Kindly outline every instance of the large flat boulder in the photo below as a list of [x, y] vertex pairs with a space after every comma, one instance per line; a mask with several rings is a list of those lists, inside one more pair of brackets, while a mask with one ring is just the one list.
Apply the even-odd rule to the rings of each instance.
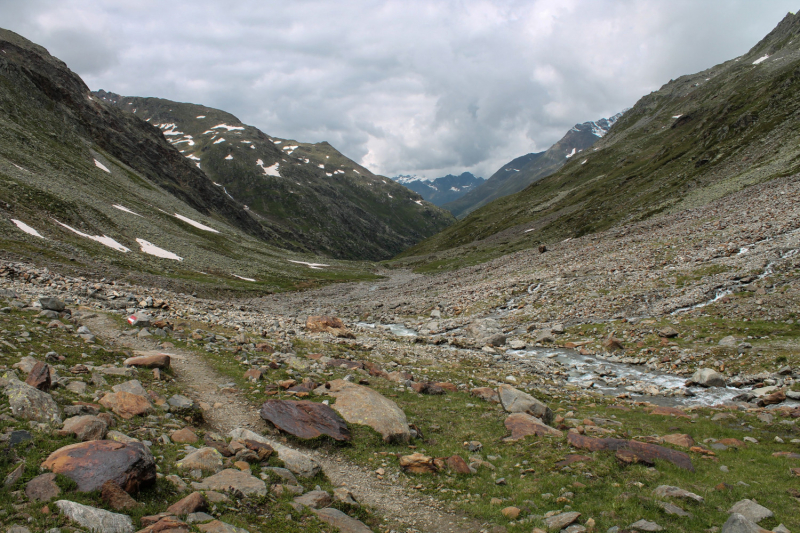
[[272, 423], [279, 429], [297, 437], [305, 439], [311, 439], [326, 435], [338, 441], [349, 441], [351, 437], [345, 421], [330, 407], [324, 404], [308, 401], [276, 400], [267, 400], [263, 405], [260, 412], [262, 418]]
[[379, 393], [365, 386], [359, 385], [341, 379], [328, 382], [325, 386], [326, 392], [337, 399], [333, 407], [348, 423], [366, 425], [372, 428], [382, 435], [385, 442], [406, 442], [411, 438], [405, 413], [396, 404]]
[[511, 436], [506, 440], [515, 441], [532, 435], [541, 436], [548, 435], [558, 437], [563, 437], [563, 432], [557, 429], [550, 427], [539, 419], [526, 413], [513, 413], [506, 418], [505, 423], [505, 427], [511, 432]]
[[362, 522], [351, 517], [342, 512], [337, 509], [329, 507], [314, 512], [320, 520], [339, 529], [343, 533], [372, 533], [372, 530]]
[[166, 369], [170, 367], [171, 361], [171, 356], [164, 354], [156, 354], [158, 355], [140, 356], [128, 358], [124, 362], [124, 366], [147, 368], [153, 368]]
[[17, 418], [52, 424], [62, 424], [62, 414], [60, 408], [49, 394], [16, 379], [10, 379], [4, 391], [8, 397], [12, 415]]
[[79, 492], [89, 492], [100, 489], [106, 481], [113, 481], [127, 492], [132, 493], [143, 487], [154, 483], [156, 478], [156, 469], [153, 457], [148, 449], [141, 443], [123, 443], [106, 440], [97, 440], [70, 445], [56, 450], [42, 463], [42, 467], [55, 473], [62, 474], [77, 482]]
[[213, 448], [209, 447], [203, 447], [191, 453], [175, 464], [178, 469], [187, 471], [198, 469], [204, 472], [210, 472], [215, 473], [223, 470], [223, 457], [220, 452]]
[[724, 376], [720, 373], [712, 369], [706, 368], [696, 370], [692, 376], [691, 381], [703, 387], [725, 387], [726, 385]]
[[321, 466], [317, 461], [301, 452], [280, 444], [254, 432], [243, 428], [236, 428], [229, 433], [229, 437], [245, 442], [250, 440], [271, 446], [288, 471], [299, 476], [308, 478], [313, 477], [321, 471]]
[[540, 419], [546, 424], [552, 423], [553, 417], [553, 413], [547, 405], [532, 396], [509, 385], [505, 384], [501, 384], [498, 388], [498, 393], [501, 404], [506, 411], [510, 413], [526, 413]]
[[96, 533], [134, 533], [135, 529], [130, 517], [122, 514], [115, 513], [70, 501], [66, 500], [60, 500], [54, 503], [63, 515], [82, 527]]
[[607, 450], [614, 451], [626, 450], [632, 452], [639, 458], [651, 462], [657, 459], [668, 461], [681, 468], [694, 472], [694, 467], [688, 454], [653, 444], [645, 443], [639, 441], [608, 438], [594, 438], [571, 432], [567, 436], [569, 444], [577, 448], [593, 451]]

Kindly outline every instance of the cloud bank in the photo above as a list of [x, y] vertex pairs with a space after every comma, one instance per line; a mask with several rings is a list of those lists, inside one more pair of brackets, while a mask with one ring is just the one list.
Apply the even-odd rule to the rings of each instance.
[[754, 2], [743, 0], [684, 0], [370, 1], [225, 2], [202, 0], [183, 2], [93, 0], [0, 0], [1, 25], [43, 46], [63, 60], [94, 89], [104, 89], [126, 95], [160, 97], [221, 108], [272, 135], [310, 142], [327, 141], [375, 172], [387, 175], [414, 174], [431, 178], [466, 171], [487, 177], [513, 157], [546, 149], [576, 123], [598, 119], [632, 106], [639, 98], [679, 75], [695, 72], [744, 53], [774, 27], [793, 6], [789, 1]]

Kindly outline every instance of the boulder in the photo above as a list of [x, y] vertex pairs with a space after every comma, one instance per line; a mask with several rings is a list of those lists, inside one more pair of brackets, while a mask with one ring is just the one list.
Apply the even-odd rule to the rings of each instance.
[[176, 431], [171, 434], [170, 437], [173, 442], [181, 444], [194, 444], [199, 440], [197, 436], [191, 429], [187, 427]]
[[691, 436], [687, 434], [672, 434], [661, 437], [661, 442], [671, 444], [677, 446], [683, 447], [688, 449], [695, 445], [695, 442]]
[[52, 424], [61, 424], [62, 420], [61, 410], [50, 395], [16, 379], [11, 379], [5, 389], [4, 393], [8, 396], [12, 415], [17, 418]]
[[654, 522], [642, 519], [628, 526], [631, 529], [635, 531], [650, 532], [659, 532], [664, 530], [664, 528]]
[[101, 488], [101, 499], [114, 509], [119, 511], [132, 509], [137, 507], [139, 504], [126, 492], [117, 484], [113, 481], [106, 481]]
[[663, 497], [672, 497], [677, 498], [690, 499], [700, 503], [704, 501], [703, 497], [675, 486], [659, 485], [653, 492], [656, 496]]
[[176, 467], [181, 470], [189, 471], [198, 469], [204, 472], [211, 472], [216, 473], [223, 469], [223, 458], [219, 451], [210, 447], [204, 447], [191, 453], [181, 460], [176, 463]]
[[57, 312], [61, 312], [65, 310], [66, 306], [64, 302], [57, 298], [49, 297], [39, 297], [39, 303], [44, 310], [49, 310]]
[[148, 313], [144, 312], [139, 312], [129, 316], [127, 320], [130, 325], [137, 327], [149, 327], [152, 323], [153, 319]]
[[333, 407], [348, 423], [366, 425], [371, 427], [382, 435], [385, 442], [406, 442], [411, 438], [405, 413], [396, 404], [379, 393], [367, 387], [348, 382], [340, 379], [329, 382], [325, 386], [326, 392], [337, 399]]
[[207, 509], [207, 501], [204, 495], [200, 492], [194, 492], [168, 507], [167, 512], [177, 516], [182, 516], [199, 511], [203, 511]]
[[506, 440], [515, 441], [531, 435], [543, 436], [548, 435], [558, 437], [563, 437], [563, 432], [557, 429], [550, 427], [539, 419], [526, 413], [513, 413], [506, 418], [505, 423], [505, 427], [511, 432], [511, 436]]
[[51, 472], [40, 475], [28, 482], [25, 488], [25, 493], [29, 500], [34, 501], [48, 501], [56, 497], [60, 494], [60, 489], [55, 482], [56, 474]]
[[457, 455], [453, 455], [446, 459], [446, 463], [449, 469], [453, 472], [457, 474], [471, 474], [472, 472], [466, 462], [461, 456]]
[[717, 372], [712, 369], [704, 368], [696, 371], [692, 376], [691, 380], [698, 385], [705, 387], [725, 387], [726, 383], [724, 377], [721, 373]]
[[182, 395], [174, 395], [167, 400], [167, 402], [171, 413], [185, 419], [188, 417], [189, 421], [194, 424], [201, 424], [204, 419], [203, 412], [198, 403]]
[[58, 431], [58, 434], [63, 436], [67, 435], [74, 434], [76, 438], [82, 441], [87, 441], [100, 440], [105, 438], [108, 428], [106, 422], [96, 416], [88, 415], [82, 415], [69, 418], [65, 421], [62, 429]]
[[38, 361], [29, 374], [25, 383], [41, 391], [45, 392], [49, 391], [51, 384], [51, 374], [49, 365], [40, 361]]
[[577, 520], [582, 515], [577, 512], [566, 512], [545, 518], [545, 523], [548, 529], [558, 531], [568, 526]]
[[147, 392], [144, 388], [139, 380], [130, 380], [113, 386], [112, 389], [115, 392], [120, 392], [122, 391], [141, 396], [147, 397]]
[[670, 326], [667, 326], [662, 328], [657, 331], [658, 336], [664, 338], [673, 338], [679, 336], [679, 332]]
[[156, 478], [156, 469], [153, 457], [147, 448], [139, 443], [123, 443], [106, 440], [97, 440], [70, 445], [56, 450], [42, 463], [42, 467], [58, 474], [62, 474], [77, 482], [79, 492], [89, 492], [100, 489], [105, 482], [111, 480], [115, 482], [128, 493], [132, 493], [145, 486], [153, 484]]
[[688, 454], [657, 445], [632, 440], [628, 441], [621, 439], [588, 437], [574, 432], [568, 432], [567, 437], [569, 444], [577, 448], [593, 451], [606, 450], [616, 451], [625, 449], [629, 450], [642, 460], [651, 462], [656, 459], [666, 460], [681, 468], [694, 472], [694, 467]]
[[424, 473], [433, 473], [438, 470], [434, 463], [433, 458], [417, 452], [413, 454], [400, 457], [399, 462], [404, 471], [408, 472], [421, 474]]
[[733, 505], [728, 511], [730, 513], [738, 513], [753, 522], [757, 523], [764, 519], [773, 517], [774, 513], [770, 510], [754, 501], [748, 499], [744, 499]]
[[345, 421], [330, 407], [324, 404], [308, 401], [276, 400], [267, 400], [263, 405], [260, 412], [260, 416], [274, 425], [279, 429], [297, 437], [305, 439], [312, 439], [325, 435], [339, 441], [349, 441], [351, 437]]
[[294, 502], [312, 508], [317, 509], [329, 506], [332, 502], [332, 499], [330, 495], [327, 491], [319, 490], [313, 490], [294, 498]]
[[251, 475], [249, 471], [245, 472], [237, 469], [225, 469], [218, 473], [206, 478], [199, 483], [192, 483], [192, 487], [196, 490], [231, 491], [238, 491], [247, 496], [265, 496], [267, 493], [267, 488], [265, 482], [258, 478]]
[[744, 516], [738, 513], [732, 513], [721, 529], [721, 533], [770, 533], [769, 531], [762, 528]]
[[726, 336], [720, 340], [718, 344], [719, 346], [728, 347], [736, 347], [737, 345], [737, 341], [735, 337], [733, 336]]
[[520, 391], [512, 386], [505, 384], [501, 384], [498, 388], [498, 394], [502, 405], [505, 410], [510, 413], [526, 413], [540, 419], [546, 424], [552, 423], [553, 417], [553, 413], [548, 406], [527, 393]]
[[97, 533], [134, 533], [135, 530], [131, 518], [125, 515], [114, 513], [100, 509], [65, 500], [60, 500], [54, 503], [65, 516], [82, 527]]
[[103, 395], [99, 402], [103, 406], [110, 409], [119, 416], [125, 419], [130, 419], [138, 415], [144, 415], [152, 409], [152, 405], [146, 397], [123, 391]]
[[337, 509], [331, 507], [315, 511], [317, 518], [326, 523], [337, 528], [343, 533], [372, 533], [372, 530], [362, 522], [351, 517], [342, 512]]
[[129, 358], [124, 361], [125, 366], [135, 367], [150, 368], [166, 369], [170, 367], [171, 359], [169, 355], [163, 354], [157, 354], [159, 355], [141, 356]]
[[470, 390], [470, 394], [474, 396], [490, 402], [496, 403], [500, 403], [500, 399], [498, 394], [496, 390], [492, 388], [488, 387], [478, 387]]
[[252, 431], [242, 428], [236, 428], [229, 433], [230, 437], [243, 441], [250, 440], [267, 445], [274, 449], [280, 459], [288, 470], [293, 473], [302, 477], [313, 477], [322, 470], [318, 462], [303, 453], [270, 440]]
[[307, 332], [313, 333], [318, 332], [327, 332], [332, 334], [337, 337], [346, 338], [355, 338], [355, 335], [347, 329], [341, 319], [335, 317], [325, 316], [308, 316], [305, 327]]
[[505, 345], [507, 339], [505, 335], [501, 333], [497, 333], [492, 335], [487, 339], [486, 344], [492, 346], [499, 347]]

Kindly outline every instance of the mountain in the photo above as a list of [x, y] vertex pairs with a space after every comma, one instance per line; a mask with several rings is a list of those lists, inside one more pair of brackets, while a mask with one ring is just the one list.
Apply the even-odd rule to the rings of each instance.
[[473, 190], [485, 181], [484, 178], [476, 177], [467, 171], [458, 176], [449, 175], [431, 180], [420, 179], [415, 176], [398, 176], [391, 179], [418, 193], [426, 200], [438, 206], [451, 202], [459, 198]]
[[385, 259], [450, 225], [454, 220], [448, 212], [424, 201], [422, 197], [387, 178], [377, 175], [346, 157], [326, 142], [312, 144], [268, 135], [254, 127], [246, 125], [229, 113], [205, 106], [154, 98], [126, 97], [100, 90], [94, 93], [97, 99], [122, 109], [159, 128], [167, 139], [189, 161], [204, 172], [224, 195], [242, 205], [267, 228], [279, 235], [293, 247], [344, 259]]
[[622, 113], [608, 118], [577, 124], [566, 133], [564, 137], [546, 151], [526, 154], [513, 160], [502, 167], [483, 183], [468, 193], [455, 200], [442, 205], [458, 218], [462, 218], [482, 206], [494, 200], [520, 191], [532, 183], [555, 172], [573, 157], [587, 149], [606, 134]]
[[[165, 139], [163, 130], [92, 95], [82, 80], [47, 50], [10, 31], [0, 30], [0, 245], [0, 258], [61, 267], [65, 271], [101, 277], [107, 275], [189, 289], [199, 285], [210, 288], [269, 291], [309, 285], [318, 281], [370, 277], [368, 266], [324, 260], [296, 253], [314, 249], [305, 243], [292, 241], [292, 234], [267, 224], [215, 184], [198, 167]], [[311, 268], [305, 263], [322, 263], [331, 266]], [[397, 186], [406, 199], [413, 194]]]
[[549, 247], [563, 239], [598, 232], [617, 226], [704, 205], [729, 194], [778, 177], [795, 175], [800, 169], [800, 130], [796, 124], [800, 106], [800, 15], [788, 14], [773, 31], [744, 55], [695, 74], [682, 76], [639, 100], [633, 108], [625, 112], [607, 134], [581, 156], [570, 158], [560, 171], [538, 181], [515, 195], [501, 198], [473, 212], [457, 224], [401, 254], [402, 264], [446, 266], [478, 261], [545, 243]]

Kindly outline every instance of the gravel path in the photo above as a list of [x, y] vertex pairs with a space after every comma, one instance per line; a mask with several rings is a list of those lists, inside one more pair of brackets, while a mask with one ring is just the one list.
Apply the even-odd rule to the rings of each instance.
[[[444, 509], [442, 503], [431, 497], [413, 493], [404, 486], [391, 482], [378, 480], [371, 470], [351, 463], [337, 455], [330, 455], [314, 450], [300, 450], [318, 461], [332, 484], [349, 488], [360, 502], [375, 509], [394, 526], [403, 530], [436, 533], [461, 533], [476, 532], [481, 529], [480, 524], [463, 516]], [[220, 375], [197, 353], [176, 348], [162, 351], [155, 350], [153, 342], [135, 337], [122, 335], [119, 326], [105, 314], [98, 313], [95, 317], [85, 320], [85, 324], [98, 336], [110, 343], [133, 350], [137, 355], [153, 355], [159, 353], [169, 353], [172, 357], [172, 365], [177, 381], [188, 388], [186, 394], [199, 402], [204, 402], [213, 407], [204, 413], [207, 422], [214, 431], [224, 435], [236, 427], [244, 427], [261, 433], [270, 432], [265, 422], [259, 417], [257, 407], [252, 405], [240, 393], [220, 392], [219, 385], [229, 381]]]

